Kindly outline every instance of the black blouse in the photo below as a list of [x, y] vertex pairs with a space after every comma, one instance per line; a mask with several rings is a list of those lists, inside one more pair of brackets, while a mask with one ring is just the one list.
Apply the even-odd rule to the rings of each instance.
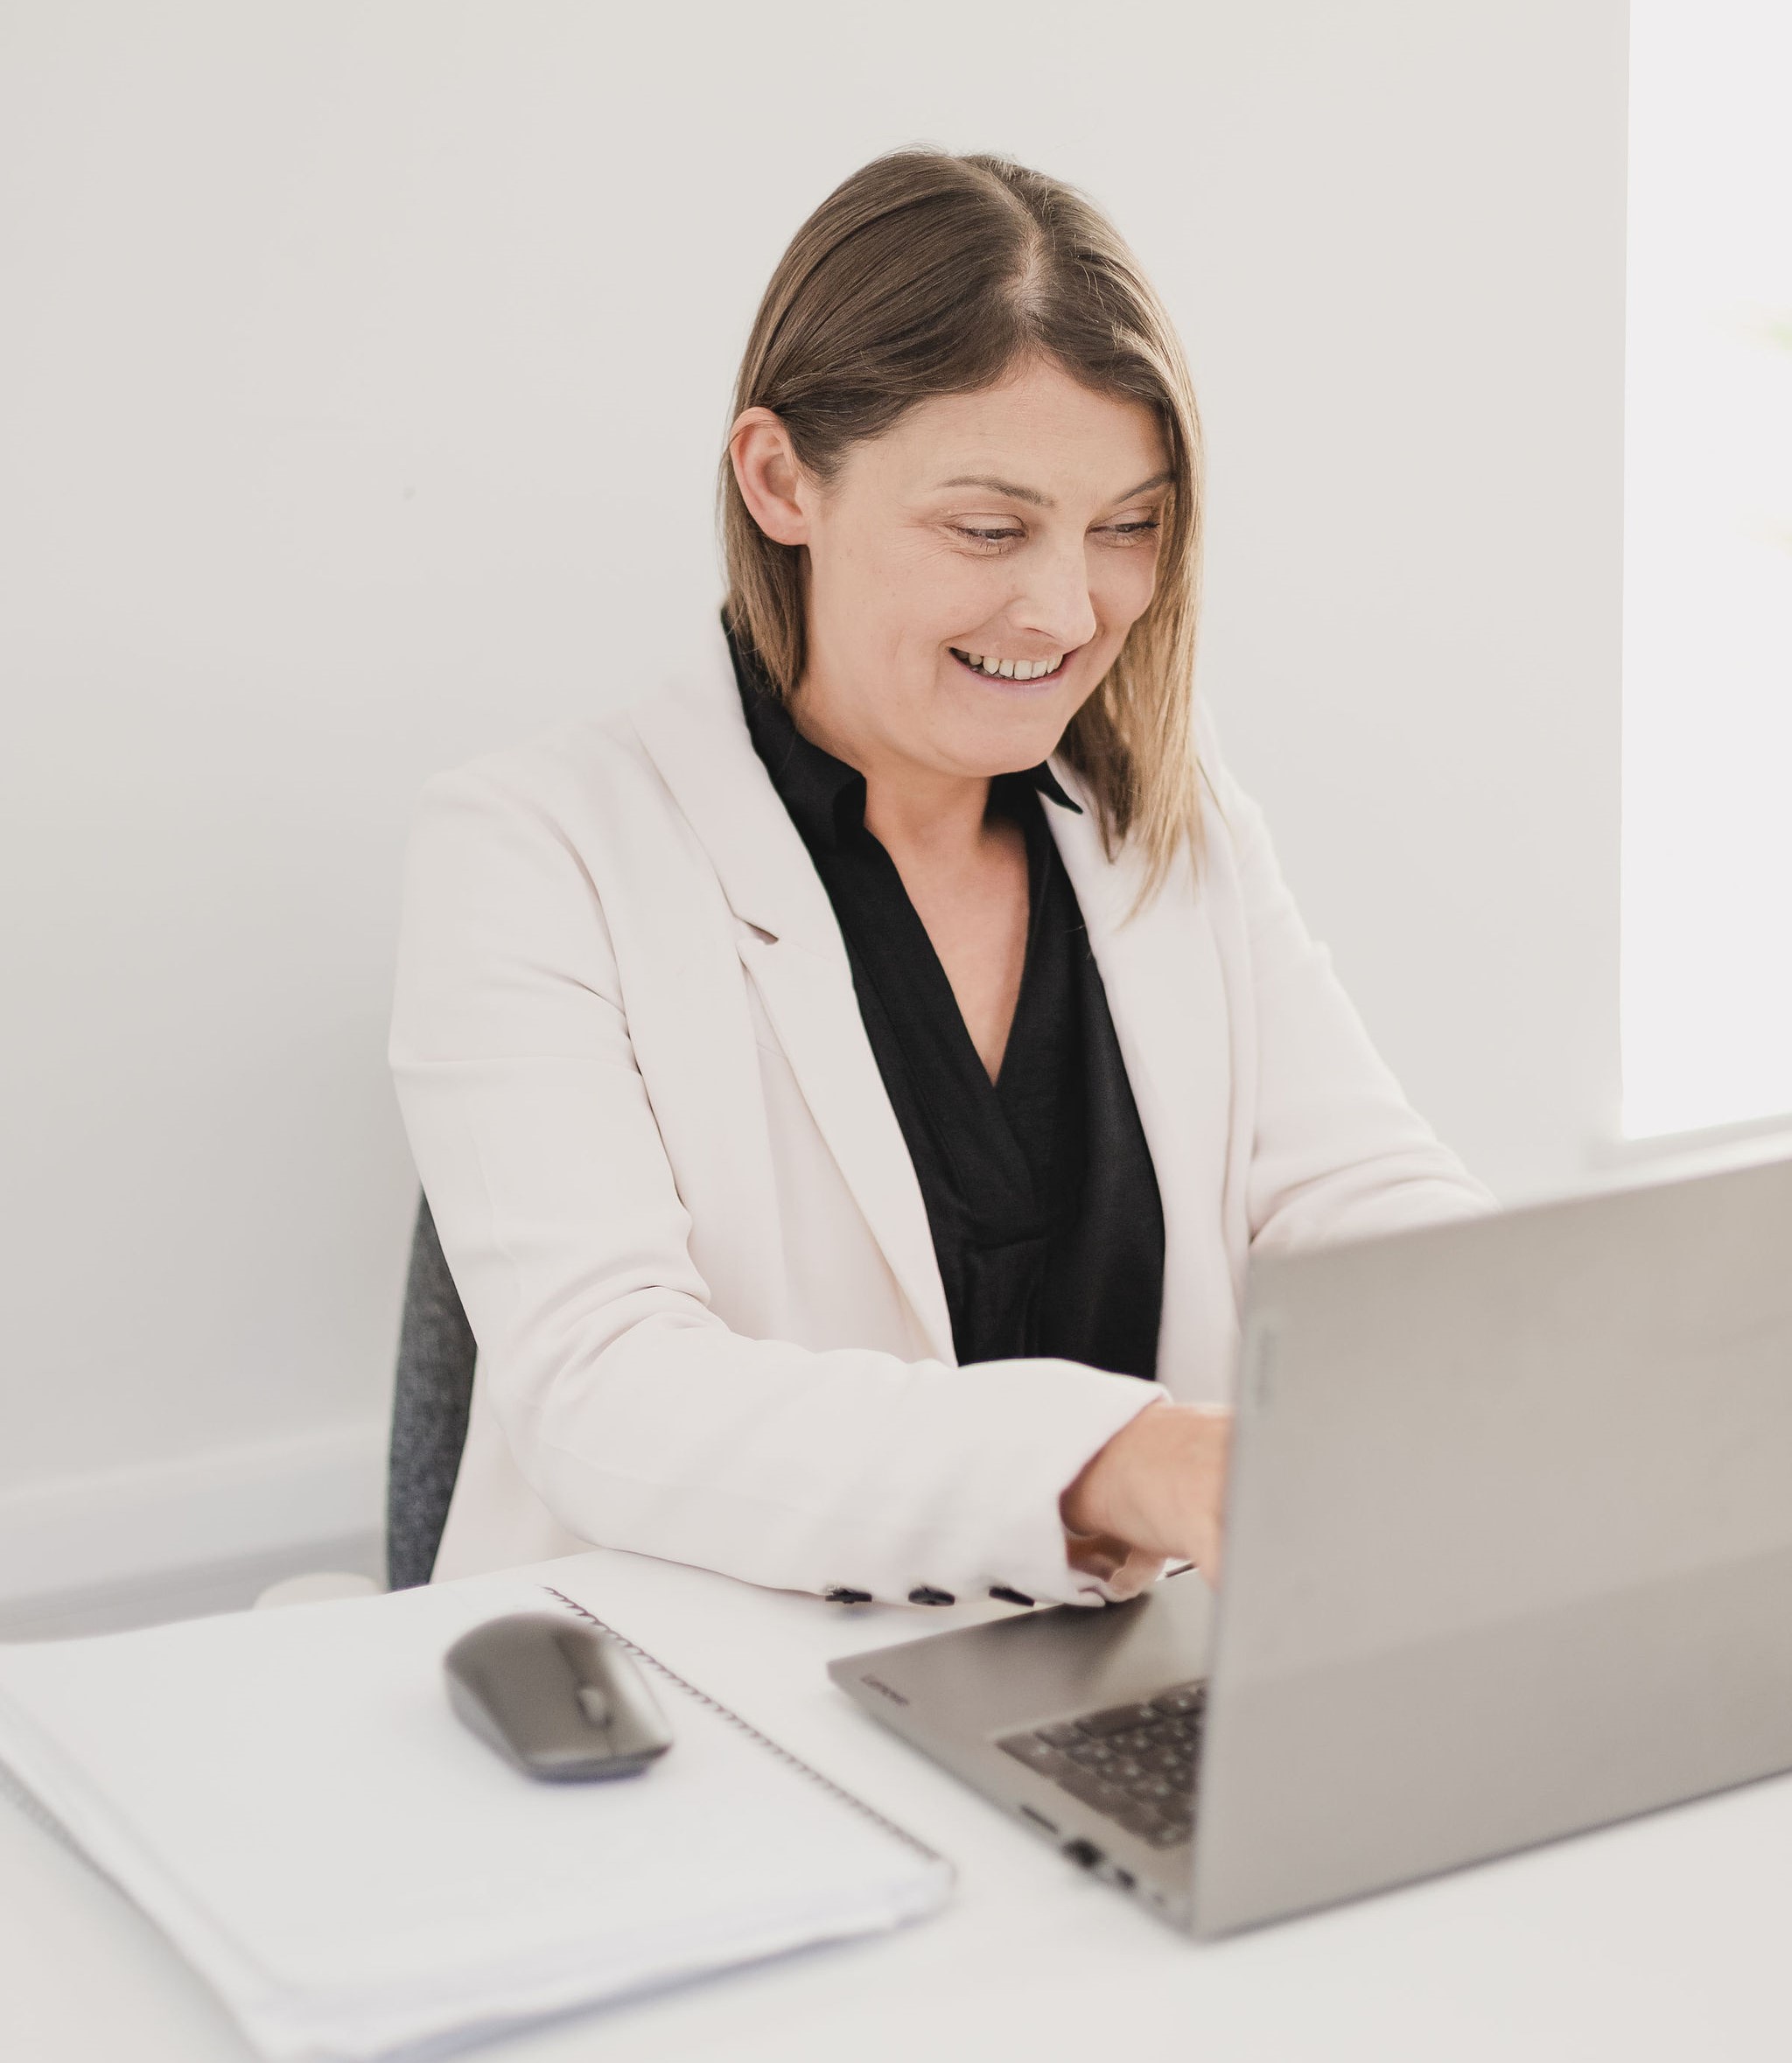
[[1029, 927], [1022, 983], [1004, 1058], [993, 1085], [972, 1042], [943, 969], [887, 852], [864, 825], [864, 777], [804, 738], [767, 685], [751, 651], [730, 636], [752, 743], [813, 859], [842, 929], [866, 1032], [916, 1171], [928, 1213], [960, 1363], [1049, 1354], [1152, 1380], [1161, 1310], [1165, 1238], [1158, 1185], [1080, 909], [1040, 804], [1078, 809], [1046, 766], [992, 780], [989, 808], [1018, 822], [1026, 837], [1031, 885]]

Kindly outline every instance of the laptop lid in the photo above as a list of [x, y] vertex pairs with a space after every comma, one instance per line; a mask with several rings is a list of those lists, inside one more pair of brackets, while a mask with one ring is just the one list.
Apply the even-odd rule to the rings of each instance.
[[1434, 1872], [1792, 1766], [1792, 1161], [1600, 1195], [1254, 1263], [1241, 1360], [1237, 1427], [1194, 1863], [1195, 1927], [1214, 1934]]

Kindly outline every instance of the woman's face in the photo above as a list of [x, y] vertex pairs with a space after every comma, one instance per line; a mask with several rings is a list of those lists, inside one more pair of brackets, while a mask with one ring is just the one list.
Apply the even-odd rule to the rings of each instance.
[[1152, 596], [1171, 479], [1169, 454], [1154, 414], [1144, 405], [1094, 393], [1053, 364], [1027, 361], [995, 388], [919, 403], [882, 437], [852, 448], [826, 490], [796, 469], [776, 418], [754, 410], [736, 428], [736, 467], [753, 515], [778, 541], [808, 548], [808, 663], [794, 706], [804, 731], [862, 771], [887, 776], [904, 767], [946, 777], [986, 776], [1032, 767], [1054, 750], [1074, 711], [1098, 685]]

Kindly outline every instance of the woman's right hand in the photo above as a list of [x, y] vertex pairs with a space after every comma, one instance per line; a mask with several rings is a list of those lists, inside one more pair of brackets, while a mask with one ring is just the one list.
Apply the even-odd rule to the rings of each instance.
[[1091, 1458], [1060, 1498], [1060, 1516], [1069, 1535], [1072, 1565], [1101, 1577], [1120, 1597], [1134, 1596], [1153, 1581], [1166, 1560], [1192, 1561], [1213, 1584], [1219, 1577], [1223, 1504], [1234, 1415], [1225, 1408], [1160, 1401], [1138, 1414]]

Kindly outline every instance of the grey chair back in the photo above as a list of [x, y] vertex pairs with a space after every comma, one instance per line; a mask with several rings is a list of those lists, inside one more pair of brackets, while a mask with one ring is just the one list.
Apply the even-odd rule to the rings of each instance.
[[410, 1259], [397, 1360], [388, 1477], [387, 1551], [388, 1584], [394, 1591], [427, 1584], [434, 1567], [465, 1444], [473, 1385], [476, 1343], [442, 1248], [426, 1198], [420, 1197]]

